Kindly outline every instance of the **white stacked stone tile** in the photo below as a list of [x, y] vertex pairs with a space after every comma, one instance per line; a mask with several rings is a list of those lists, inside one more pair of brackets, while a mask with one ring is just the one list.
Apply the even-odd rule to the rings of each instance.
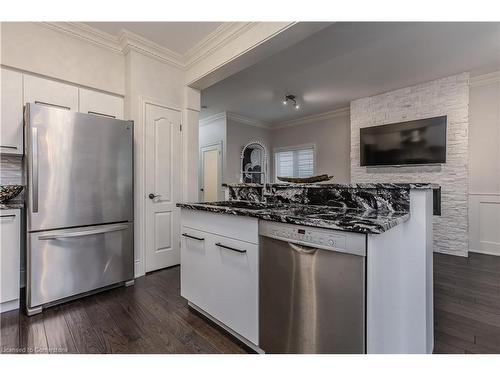
[[[442, 188], [442, 216], [434, 216], [434, 250], [443, 253], [466, 256], [468, 252], [468, 143], [469, 121], [469, 73], [460, 74], [370, 97], [359, 99], [351, 102], [350, 108], [351, 120], [351, 182], [427, 182], [440, 184]], [[439, 166], [394, 167], [370, 168], [360, 167], [360, 151], [359, 136], [361, 128], [397, 122], [433, 117], [447, 115], [447, 162]]]

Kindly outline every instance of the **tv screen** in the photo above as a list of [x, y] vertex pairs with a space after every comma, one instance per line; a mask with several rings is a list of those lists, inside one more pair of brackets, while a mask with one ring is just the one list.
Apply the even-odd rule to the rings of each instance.
[[432, 118], [396, 123], [365, 128], [360, 128], [360, 166], [368, 166], [400, 165], [423, 164], [438, 164], [446, 162], [446, 138], [447, 116], [441, 116]]

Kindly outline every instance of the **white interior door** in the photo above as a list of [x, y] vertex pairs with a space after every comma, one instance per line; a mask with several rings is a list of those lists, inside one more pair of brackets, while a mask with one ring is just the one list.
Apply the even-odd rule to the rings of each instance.
[[200, 160], [201, 176], [200, 180], [201, 186], [200, 188], [202, 201], [209, 202], [220, 200], [220, 193], [222, 180], [221, 153], [221, 146], [219, 142], [218, 144], [206, 146], [200, 148]]
[[145, 267], [146, 272], [172, 266], [180, 263], [180, 217], [179, 210], [175, 205], [180, 201], [181, 193], [181, 112], [152, 104], [145, 104], [145, 132], [146, 210], [146, 225], [145, 232], [146, 236]]

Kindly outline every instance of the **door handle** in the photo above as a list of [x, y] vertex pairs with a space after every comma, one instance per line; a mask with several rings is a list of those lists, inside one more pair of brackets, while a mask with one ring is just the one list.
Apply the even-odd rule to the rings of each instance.
[[40, 240], [49, 240], [75, 237], [92, 235], [111, 232], [124, 230], [128, 228], [128, 225], [117, 225], [108, 227], [95, 229], [91, 230], [70, 232], [58, 234], [52, 234], [42, 235], [37, 238]]
[[151, 199], [152, 200], [158, 197], [161, 197], [161, 194], [156, 195], [152, 193], [151, 192], [148, 196], [150, 200]]
[[31, 181], [32, 187], [32, 212], [37, 214], [38, 210], [38, 186], [39, 182], [38, 180], [39, 176], [38, 153], [38, 129], [34, 127], [32, 130], [32, 183]]
[[183, 233], [182, 236], [192, 239], [200, 241], [204, 241], [204, 238], [193, 236], [186, 233]]
[[238, 249], [228, 246], [224, 245], [220, 243], [216, 243], [215, 245], [222, 248], [233, 251], [240, 253], [244, 253], [248, 252], [246, 250], [242, 250]]

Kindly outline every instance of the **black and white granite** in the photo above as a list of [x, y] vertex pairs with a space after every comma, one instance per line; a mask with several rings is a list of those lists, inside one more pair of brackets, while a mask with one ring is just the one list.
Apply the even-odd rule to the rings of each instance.
[[181, 208], [199, 210], [216, 213], [253, 217], [264, 220], [323, 228], [362, 233], [379, 234], [384, 232], [395, 226], [408, 220], [410, 216], [409, 212], [400, 212], [377, 210], [363, 210], [328, 206], [293, 204], [283, 205], [271, 205], [259, 204], [255, 206], [259, 209], [252, 209], [220, 205], [220, 201], [210, 203], [180, 203], [176, 205]]

